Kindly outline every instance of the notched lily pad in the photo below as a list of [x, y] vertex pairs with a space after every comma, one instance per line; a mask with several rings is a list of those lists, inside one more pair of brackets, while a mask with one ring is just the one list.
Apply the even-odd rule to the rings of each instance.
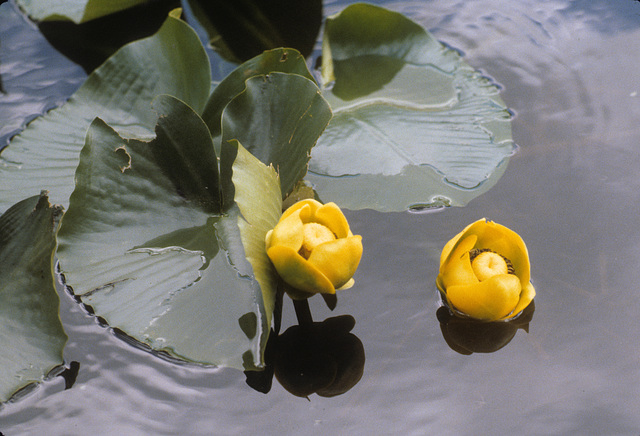
[[50, 206], [46, 192], [22, 201], [8, 209], [0, 218], [0, 351], [0, 402], [6, 401], [18, 390], [33, 383], [42, 381], [51, 370], [63, 363], [62, 352], [67, 339], [59, 317], [59, 298], [54, 286], [52, 260], [55, 247], [55, 233], [62, 210], [59, 206]]
[[[280, 189], [275, 171], [261, 163], [236, 142], [222, 144], [221, 165], [232, 169], [223, 177], [232, 177], [233, 191], [225, 191], [211, 136], [202, 119], [180, 100], [170, 96], [161, 96], [153, 103], [159, 115], [155, 138], [150, 142], [124, 138], [98, 118], [91, 125], [76, 174], [76, 186], [60, 230], [58, 255], [66, 283], [81, 300], [110, 325], [151, 348], [181, 359], [199, 363], [233, 367], [246, 370], [261, 367], [275, 296], [274, 273], [264, 250], [264, 235], [278, 220], [281, 208]], [[122, 171], [121, 149], [125, 151], [129, 160], [126, 170]], [[232, 193], [232, 199], [222, 198]]]
[[413, 207], [427, 208], [434, 204], [462, 205], [489, 189], [499, 178], [515, 148], [511, 138], [510, 113], [498, 95], [498, 87], [464, 62], [458, 53], [442, 45], [420, 26], [402, 15], [373, 5], [356, 4], [327, 19], [324, 33], [322, 75], [325, 88], [323, 92], [335, 115], [312, 152], [308, 178], [323, 200], [336, 202], [351, 209], [371, 208], [383, 211], [398, 211]]

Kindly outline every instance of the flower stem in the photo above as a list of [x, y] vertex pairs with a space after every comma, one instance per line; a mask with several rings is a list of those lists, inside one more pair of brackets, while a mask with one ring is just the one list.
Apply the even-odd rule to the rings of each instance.
[[304, 299], [300, 300], [293, 299], [293, 302], [298, 322], [301, 327], [307, 327], [312, 325], [313, 321], [308, 302], [308, 299]]

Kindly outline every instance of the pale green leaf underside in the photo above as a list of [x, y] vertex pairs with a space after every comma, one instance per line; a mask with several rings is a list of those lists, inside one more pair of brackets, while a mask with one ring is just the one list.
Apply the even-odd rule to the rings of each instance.
[[126, 137], [151, 138], [156, 121], [156, 116], [151, 107], [151, 102], [158, 94], [168, 94], [177, 97], [199, 112], [203, 110], [210, 91], [210, 69], [207, 56], [195, 32], [172, 12], [156, 35], [126, 45], [93, 72], [67, 103], [30, 123], [23, 132], [16, 136], [0, 155], [0, 212], [21, 199], [47, 188], [54, 203], [66, 204], [74, 186], [73, 178], [88, 127], [95, 117], [99, 116]]
[[0, 369], [0, 402], [6, 401], [18, 390], [32, 383], [41, 381], [54, 368], [63, 363], [62, 352], [67, 339], [59, 317], [59, 299], [54, 286], [52, 260], [55, 247], [55, 231], [57, 219], [61, 212], [60, 207], [50, 207], [46, 194], [25, 199], [13, 206], [0, 217]]
[[401, 15], [372, 5], [355, 4], [327, 20], [323, 50], [323, 79], [336, 81], [324, 93], [334, 112], [334, 117], [312, 152], [308, 178], [322, 199], [351, 209], [371, 208], [383, 211], [398, 211], [439, 202], [456, 205], [463, 205], [492, 186], [503, 172], [509, 157], [515, 148], [511, 138], [510, 113], [498, 95], [498, 88], [466, 64], [457, 53], [443, 46], [421, 27]]
[[107, 1], [103, 0], [17, 0], [18, 5], [27, 12], [30, 18], [37, 21], [60, 20], [70, 20], [78, 24], [107, 15], [150, 1], [151, 0], [111, 0]]
[[[208, 130], [197, 114], [178, 100], [169, 96], [161, 96], [154, 104], [160, 115], [156, 139], [151, 142], [122, 139], [114, 130], [98, 119], [91, 126], [76, 174], [77, 185], [60, 228], [58, 255], [66, 283], [80, 299], [111, 325], [156, 350], [162, 350], [176, 357], [200, 363], [247, 369], [262, 366], [262, 355], [268, 334], [270, 313], [264, 304], [271, 305], [275, 294], [263, 247], [261, 252], [257, 241], [264, 240], [265, 228], [274, 226], [279, 214], [280, 196], [266, 194], [280, 191], [276, 175], [238, 146], [238, 165], [232, 168], [241, 179], [235, 188], [238, 205], [222, 212], [217, 172], [217, 160]], [[254, 182], [266, 188], [258, 197], [252, 191]], [[251, 182], [243, 173], [252, 174]], [[179, 174], [173, 168], [182, 168]]]
[[282, 213], [282, 208], [280, 184], [273, 167], [268, 167], [264, 165], [241, 145], [237, 144], [238, 153], [233, 164], [233, 183], [235, 187], [235, 200], [242, 215], [237, 219], [246, 258], [250, 262], [255, 276], [263, 291], [263, 297], [266, 314], [270, 325], [275, 302], [276, 276], [271, 262], [266, 255], [265, 237], [267, 232], [275, 227]]

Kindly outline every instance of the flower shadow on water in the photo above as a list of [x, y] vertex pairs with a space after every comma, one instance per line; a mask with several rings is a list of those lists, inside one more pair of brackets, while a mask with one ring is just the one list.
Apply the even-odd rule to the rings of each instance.
[[308, 398], [313, 392], [323, 397], [333, 397], [345, 393], [357, 384], [363, 375], [365, 360], [365, 352], [361, 340], [350, 332], [355, 325], [355, 320], [350, 314], [329, 318], [321, 322], [292, 326], [280, 335], [271, 334], [265, 355], [266, 367], [264, 371], [245, 371], [247, 384], [259, 392], [267, 393], [271, 389], [273, 374], [285, 389], [294, 395]]
[[443, 337], [451, 349], [463, 355], [470, 355], [474, 353], [492, 353], [506, 346], [513, 338], [520, 328], [527, 332], [535, 310], [535, 305], [533, 300], [519, 316], [509, 321], [486, 322], [465, 317], [455, 316], [447, 306], [442, 306], [437, 310], [436, 315], [439, 321]]

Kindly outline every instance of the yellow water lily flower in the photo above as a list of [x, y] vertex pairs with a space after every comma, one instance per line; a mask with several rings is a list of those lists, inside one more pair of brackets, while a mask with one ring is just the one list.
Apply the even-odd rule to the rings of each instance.
[[286, 210], [275, 227], [266, 234], [266, 247], [267, 253], [281, 278], [295, 290], [289, 294], [292, 298], [301, 299], [310, 296], [295, 292], [296, 290], [314, 294], [318, 293], [335, 294], [336, 289], [346, 289], [353, 285], [353, 277], [362, 256], [362, 247], [361, 236], [352, 234], [345, 216], [337, 205], [333, 203], [323, 204], [311, 198], [296, 203]]
[[436, 282], [438, 288], [446, 298], [448, 304], [456, 311], [480, 320], [493, 321], [512, 318], [524, 310], [531, 303], [536, 293], [530, 281], [530, 266], [528, 252], [524, 242], [518, 234], [504, 226], [487, 220], [483, 218], [469, 225], [445, 245], [440, 258], [440, 270]]

